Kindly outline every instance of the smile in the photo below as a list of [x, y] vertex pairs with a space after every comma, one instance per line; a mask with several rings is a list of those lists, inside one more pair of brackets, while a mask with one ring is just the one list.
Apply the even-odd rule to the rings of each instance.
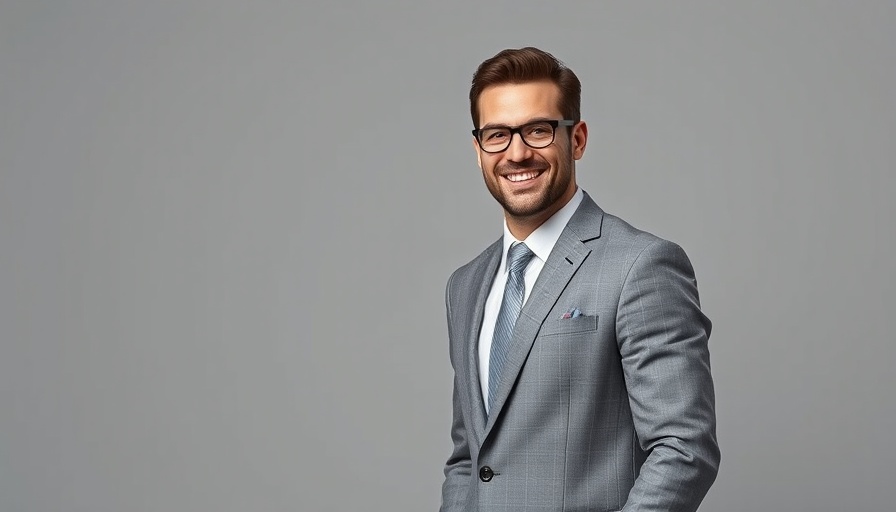
[[542, 169], [538, 171], [530, 171], [526, 172], [509, 174], [503, 177], [507, 179], [512, 182], [518, 182], [527, 181], [535, 178], [539, 176], [544, 172]]

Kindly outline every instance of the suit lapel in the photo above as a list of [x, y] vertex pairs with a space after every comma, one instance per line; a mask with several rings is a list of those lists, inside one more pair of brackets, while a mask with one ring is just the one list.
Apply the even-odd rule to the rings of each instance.
[[484, 314], [485, 304], [502, 256], [502, 240], [500, 239], [486, 250], [480, 264], [474, 271], [472, 279], [474, 295], [470, 310], [467, 317], [471, 319], [466, 339], [468, 378], [469, 402], [472, 406], [472, 411], [473, 422], [476, 429], [475, 433], [478, 440], [482, 441], [486, 420], [486, 415], [479, 376], [478, 341]]
[[[507, 361], [503, 368], [499, 387], [485, 427], [484, 436], [490, 432], [508, 397], [526, 360], [542, 324], [565, 288], [592, 250], [584, 242], [600, 237], [603, 213], [586, 192], [582, 202], [562, 232], [539, 275], [515, 325]], [[477, 310], [481, 322], [481, 310]]]

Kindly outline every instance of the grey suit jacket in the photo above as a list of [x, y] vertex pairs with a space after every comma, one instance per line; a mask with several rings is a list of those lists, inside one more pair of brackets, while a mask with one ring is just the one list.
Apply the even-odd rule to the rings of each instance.
[[[501, 239], [450, 277], [446, 293], [451, 362], [454, 370], [452, 453], [446, 464], [441, 507], [442, 512], [545, 511], [695, 511], [716, 477], [720, 456], [715, 435], [714, 395], [707, 342], [712, 324], [700, 309], [694, 273], [686, 254], [677, 245], [635, 228], [600, 209], [587, 194], [549, 256], [515, 325], [511, 348], [491, 414], [486, 415], [479, 383], [477, 343], [486, 298], [501, 258]], [[583, 316], [560, 319], [571, 308], [578, 308]]]

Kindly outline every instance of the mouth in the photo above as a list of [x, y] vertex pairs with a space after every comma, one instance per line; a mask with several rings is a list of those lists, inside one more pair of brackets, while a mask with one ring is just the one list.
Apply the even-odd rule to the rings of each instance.
[[528, 171], [511, 173], [503, 175], [503, 177], [509, 181], [516, 183], [530, 181], [538, 177], [546, 171], [542, 169], [540, 170], [532, 170]]

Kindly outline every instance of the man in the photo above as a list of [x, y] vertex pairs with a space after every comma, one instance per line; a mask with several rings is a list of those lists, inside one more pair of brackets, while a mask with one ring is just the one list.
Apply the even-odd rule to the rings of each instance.
[[715, 433], [714, 395], [707, 344], [711, 325], [700, 309], [693, 269], [682, 249], [602, 211], [576, 184], [574, 163], [584, 155], [588, 132], [580, 116], [580, 84], [574, 73], [548, 53], [532, 48], [503, 51], [482, 63], [474, 75], [470, 96], [475, 151], [487, 188], [504, 209], [504, 236], [449, 278], [446, 294], [451, 362], [454, 369], [452, 453], [446, 464], [441, 511], [695, 511], [715, 478], [720, 458]]

